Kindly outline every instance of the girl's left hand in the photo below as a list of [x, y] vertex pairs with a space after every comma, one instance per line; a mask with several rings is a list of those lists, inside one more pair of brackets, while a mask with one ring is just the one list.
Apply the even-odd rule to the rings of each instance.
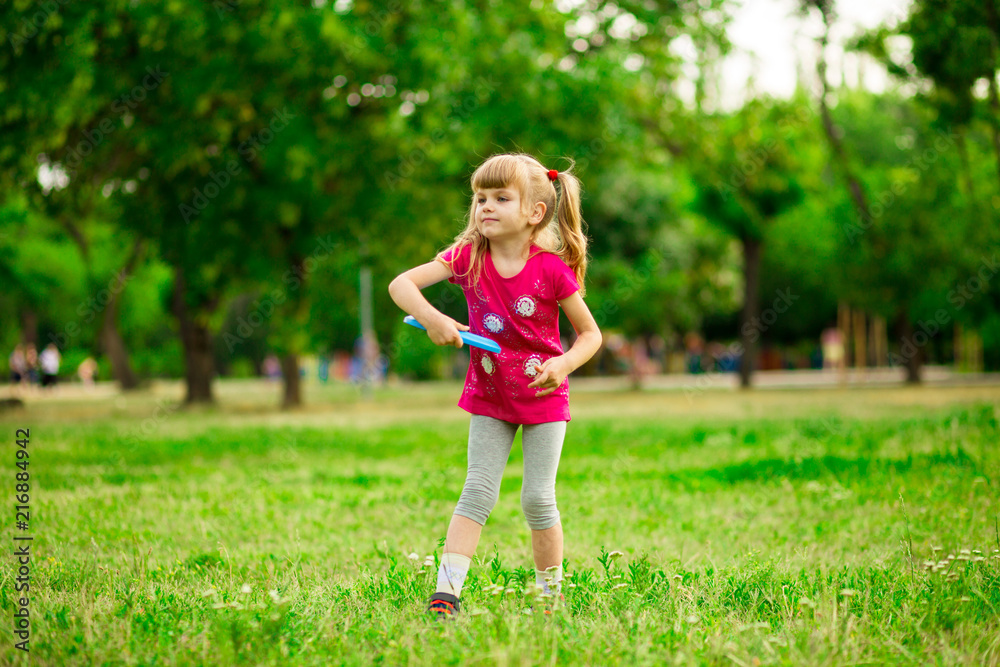
[[536, 397], [542, 397], [550, 394], [560, 387], [571, 370], [562, 356], [557, 356], [549, 359], [541, 365], [535, 365], [535, 369], [538, 374], [534, 381], [529, 384], [527, 388], [544, 388], [544, 390], [536, 393]]

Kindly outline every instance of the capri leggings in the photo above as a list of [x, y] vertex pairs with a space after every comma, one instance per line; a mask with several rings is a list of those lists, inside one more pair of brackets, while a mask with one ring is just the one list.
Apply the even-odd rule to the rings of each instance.
[[[468, 474], [455, 513], [473, 520], [481, 525], [485, 524], [498, 499], [502, 474], [508, 460], [518, 425], [482, 415], [473, 415], [471, 419], [468, 446]], [[522, 426], [524, 472], [521, 495], [522, 508], [529, 527], [534, 530], [544, 530], [557, 525], [560, 517], [555, 498], [555, 480], [567, 423], [562, 421]]]

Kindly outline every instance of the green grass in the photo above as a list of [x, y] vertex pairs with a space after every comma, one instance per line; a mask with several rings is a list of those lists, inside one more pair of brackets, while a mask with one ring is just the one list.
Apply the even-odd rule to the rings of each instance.
[[[854, 417], [851, 392], [812, 392], [807, 410], [800, 392], [788, 396], [789, 416], [721, 418], [761, 404], [782, 404], [781, 392], [705, 393], [714, 410], [686, 412], [680, 393], [580, 396], [580, 405], [626, 402], [650, 406], [620, 419], [598, 409], [577, 411], [568, 431], [557, 487], [566, 538], [566, 607], [550, 617], [532, 612], [530, 535], [518, 505], [523, 460], [517, 443], [463, 594], [464, 615], [457, 623], [437, 624], [421, 613], [434, 583], [439, 546], [464, 478], [467, 421], [453, 404], [458, 393], [439, 389], [432, 402], [451, 418], [393, 419], [425, 410], [426, 395], [382, 394], [352, 423], [343, 413], [359, 404], [346, 395], [301, 418], [248, 407], [154, 413], [152, 398], [65, 403], [34, 401], [23, 414], [7, 413], [0, 421], [12, 444], [14, 427], [31, 427], [32, 631], [30, 665], [165, 664], [177, 665], [722, 664], [999, 664], [1000, 651], [1000, 389], [960, 401], [945, 390], [924, 390]], [[3, 567], [0, 597], [6, 619], [14, 613], [12, 567]], [[8, 629], [0, 663], [28, 664]]]

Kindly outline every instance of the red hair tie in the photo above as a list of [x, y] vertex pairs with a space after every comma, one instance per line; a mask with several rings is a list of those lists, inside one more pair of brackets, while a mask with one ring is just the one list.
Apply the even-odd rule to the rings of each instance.
[[558, 171], [556, 170], [549, 170], [547, 173], [548, 177], [550, 181], [554, 181], [557, 179], [558, 175]]

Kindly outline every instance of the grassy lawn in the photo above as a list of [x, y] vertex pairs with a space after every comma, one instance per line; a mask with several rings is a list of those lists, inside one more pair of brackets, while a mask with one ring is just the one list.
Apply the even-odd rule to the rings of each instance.
[[[379, 390], [370, 401], [343, 387], [311, 390], [311, 407], [288, 414], [273, 410], [277, 388], [259, 383], [220, 384], [220, 407], [177, 411], [178, 387], [163, 385], [133, 396], [67, 394], [29, 400], [27, 410], [0, 414], [6, 437], [8, 498], [14, 496], [14, 429], [30, 427], [31, 659], [12, 648], [16, 640], [9, 629], [0, 664], [67, 665], [130, 664], [214, 665], [671, 664], [1000, 664], [1000, 387], [730, 392], [576, 393], [557, 488], [566, 537], [566, 606], [550, 617], [532, 612], [530, 536], [518, 504], [523, 461], [517, 442], [463, 595], [463, 617], [454, 623], [437, 624], [422, 613], [436, 576], [434, 561], [464, 479], [467, 415], [455, 406], [457, 383]], [[0, 592], [8, 629], [15, 609], [14, 567], [4, 565]], [[14, 535], [12, 498], [8, 507], [8, 547]]]

